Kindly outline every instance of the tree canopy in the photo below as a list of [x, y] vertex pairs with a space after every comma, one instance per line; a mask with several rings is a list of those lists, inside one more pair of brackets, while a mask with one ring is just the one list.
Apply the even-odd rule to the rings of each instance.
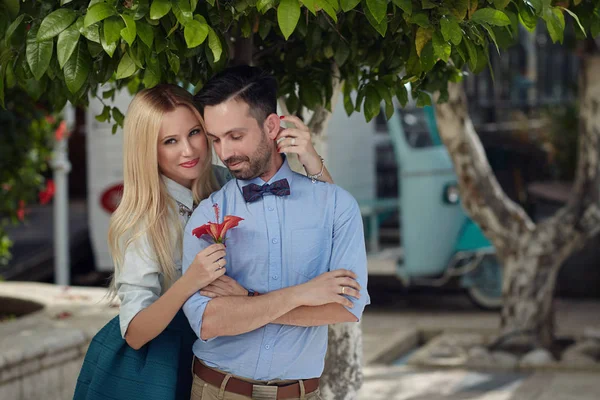
[[[383, 100], [388, 115], [393, 111], [392, 100], [395, 95], [402, 104], [408, 99], [404, 83], [410, 82], [419, 105], [429, 104], [431, 92], [440, 91], [442, 101], [447, 97], [446, 82], [459, 80], [465, 63], [474, 74], [486, 68], [490, 51], [510, 45], [518, 38], [519, 24], [532, 31], [542, 19], [553, 41], [562, 42], [566, 16], [573, 18], [582, 36], [584, 31], [600, 32], [600, 13], [597, 1], [439, 0], [178, 0], [78, 0], [38, 1], [0, 0], [0, 104], [4, 104], [6, 89], [19, 86], [33, 98], [47, 102], [52, 109], [61, 109], [68, 99], [75, 104], [86, 104], [89, 93], [100, 98], [112, 97], [114, 88], [127, 86], [132, 92], [164, 82], [176, 82], [197, 89], [232, 58], [241, 58], [233, 52], [236, 42], [251, 46], [251, 59], [243, 60], [261, 66], [277, 76], [290, 113], [304, 106], [313, 110], [321, 105], [329, 109], [334, 78], [344, 82], [344, 103], [347, 113], [362, 110], [368, 121], [378, 114]], [[121, 124], [124, 115], [118, 110], [107, 106], [98, 118], [105, 121], [111, 117]], [[354, 89], [359, 93], [355, 100], [349, 95]]]
[[[532, 32], [540, 22], [545, 24], [552, 41], [562, 42], [566, 19], [571, 18], [579, 38], [600, 33], [600, 2], [596, 0], [270, 0], [47, 0], [0, 0], [0, 106], [5, 109], [0, 132], [0, 144], [12, 157], [2, 157], [10, 166], [0, 178], [0, 217], [2, 221], [22, 219], [25, 198], [34, 199], [37, 190], [44, 186], [44, 179], [39, 173], [45, 163], [55, 127], [46, 122], [41, 114], [61, 111], [67, 101], [84, 107], [92, 96], [103, 102], [114, 96], [116, 90], [126, 87], [132, 92], [164, 82], [177, 83], [197, 91], [210, 76], [232, 62], [257, 64], [276, 76], [289, 112], [296, 113], [303, 109], [330, 109], [334, 88], [343, 81], [343, 103], [347, 112], [362, 111], [368, 121], [380, 113], [382, 102], [388, 117], [393, 111], [394, 96], [404, 105], [409, 97], [405, 84], [409, 82], [418, 106], [430, 104], [432, 93], [439, 91], [441, 102], [448, 97], [448, 81], [459, 81], [466, 66], [476, 74], [489, 64], [489, 53], [517, 42], [520, 24]], [[96, 117], [99, 121], [115, 121], [113, 132], [123, 121], [123, 111], [106, 104], [101, 114]], [[7, 255], [8, 241], [0, 223], [0, 259]]]

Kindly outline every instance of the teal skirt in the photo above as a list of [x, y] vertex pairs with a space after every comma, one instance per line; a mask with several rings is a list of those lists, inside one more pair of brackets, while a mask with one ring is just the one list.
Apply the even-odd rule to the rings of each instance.
[[131, 348], [121, 336], [118, 316], [113, 319], [98, 332], [91, 342], [85, 357], [77, 382], [73, 400], [130, 400], [134, 399], [153, 400], [189, 400], [193, 376], [191, 368], [193, 358], [192, 345], [197, 338], [190, 327], [189, 323], [181, 310], [161, 334], [137, 351]]

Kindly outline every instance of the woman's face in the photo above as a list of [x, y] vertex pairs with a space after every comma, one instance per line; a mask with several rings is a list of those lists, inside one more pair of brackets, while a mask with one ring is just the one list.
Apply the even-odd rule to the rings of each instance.
[[179, 106], [175, 110], [164, 115], [158, 137], [158, 165], [162, 174], [185, 187], [191, 188], [192, 182], [200, 176], [201, 170], [209, 150], [206, 136], [196, 115], [187, 106]]

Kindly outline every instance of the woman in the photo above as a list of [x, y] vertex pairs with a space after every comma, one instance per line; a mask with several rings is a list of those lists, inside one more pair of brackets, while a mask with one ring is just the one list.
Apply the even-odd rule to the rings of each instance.
[[[124, 190], [122, 199], [111, 219], [108, 238], [115, 269], [110, 292], [121, 299], [120, 315], [107, 324], [92, 340], [79, 376], [74, 399], [179, 399], [190, 398], [192, 345], [197, 338], [180, 310], [185, 301], [195, 292], [201, 290], [209, 296], [248, 295], [248, 291], [225, 275], [225, 247], [220, 244], [211, 245], [200, 253], [182, 277], [181, 270], [181, 242], [183, 229], [195, 205], [230, 179], [227, 170], [212, 165], [212, 150], [204, 131], [203, 121], [188, 92], [175, 85], [161, 85], [139, 92], [129, 106], [124, 125]], [[312, 146], [308, 129], [284, 129], [280, 138], [294, 137], [295, 147], [282, 147], [281, 151], [298, 153], [310, 175], [321, 171], [322, 161]], [[313, 284], [311, 290], [329, 291], [333, 289]], [[323, 177], [332, 182], [327, 172]]]

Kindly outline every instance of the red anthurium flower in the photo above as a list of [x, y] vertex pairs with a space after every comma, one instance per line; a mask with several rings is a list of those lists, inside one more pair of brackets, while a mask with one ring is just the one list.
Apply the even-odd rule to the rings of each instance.
[[199, 227], [194, 229], [192, 232], [193, 235], [199, 238], [204, 235], [210, 235], [215, 242], [216, 243], [225, 243], [225, 236], [227, 231], [237, 226], [243, 219], [239, 217], [229, 215], [224, 217], [223, 222], [219, 224], [219, 208], [217, 204], [214, 204], [213, 207], [215, 210], [216, 219], [217, 223], [209, 222]]
[[39, 193], [39, 200], [42, 205], [49, 203], [50, 201], [53, 197], [55, 193], [55, 185], [53, 180], [48, 180], [46, 184], [46, 188]]

